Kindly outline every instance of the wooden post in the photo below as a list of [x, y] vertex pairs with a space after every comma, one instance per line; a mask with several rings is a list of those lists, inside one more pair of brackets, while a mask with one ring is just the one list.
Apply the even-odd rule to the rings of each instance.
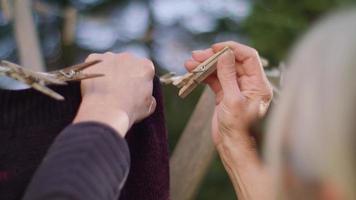
[[1, 6], [3, 13], [4, 16], [7, 21], [11, 21], [13, 16], [12, 17], [12, 13], [11, 6], [9, 0], [0, 0]]
[[77, 19], [77, 11], [75, 8], [71, 7], [67, 7], [64, 12], [64, 25], [63, 36], [63, 40], [65, 45], [69, 45], [72, 44], [75, 38], [76, 27]]
[[171, 196], [172, 200], [189, 200], [194, 198], [202, 180], [206, 173], [215, 154], [215, 149], [211, 139], [211, 122], [215, 104], [215, 99], [213, 93], [209, 88], [206, 87], [197, 105], [195, 110], [190, 119], [174, 151], [170, 161], [171, 189]]
[[27, 67], [33, 70], [40, 71], [44, 71], [45, 69], [42, 56], [41, 51], [40, 45], [37, 32], [32, 13], [31, 4], [31, 0], [14, 0], [14, 21], [15, 35], [17, 43], [18, 50], [22, 66]]

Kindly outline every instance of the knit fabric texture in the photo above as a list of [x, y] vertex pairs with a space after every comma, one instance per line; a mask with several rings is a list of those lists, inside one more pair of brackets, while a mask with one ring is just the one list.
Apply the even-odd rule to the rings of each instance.
[[[63, 95], [66, 100], [62, 102], [54, 100], [32, 89], [21, 90], [17, 91], [4, 90], [0, 90], [0, 199], [13, 200], [20, 200], [22, 197], [35, 171], [38, 167], [50, 146], [59, 133], [73, 121], [81, 101], [80, 88], [80, 83], [72, 83], [66, 86], [52, 86], [51, 88]], [[163, 111], [163, 106], [161, 90], [158, 78], [154, 79], [154, 96], [157, 102], [157, 107], [155, 113], [141, 122], [134, 125], [126, 137], [130, 151], [131, 159], [131, 167], [127, 181], [121, 193], [120, 200], [169, 200], [169, 164], [167, 135]]]
[[126, 140], [119, 135], [115, 130], [105, 124], [94, 122], [80, 122], [66, 127], [56, 138], [35, 173], [25, 191], [24, 200], [96, 200], [109, 200], [118, 199], [121, 191], [127, 179], [130, 165], [130, 156], [128, 146]]

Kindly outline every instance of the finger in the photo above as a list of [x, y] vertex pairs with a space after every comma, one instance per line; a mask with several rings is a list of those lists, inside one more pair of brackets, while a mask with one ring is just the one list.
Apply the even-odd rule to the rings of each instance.
[[222, 90], [220, 83], [217, 77], [217, 74], [216, 73], [212, 75], [205, 79], [203, 82], [209, 85], [209, 86], [214, 93], [217, 94]]
[[241, 44], [237, 42], [229, 41], [225, 42], [223, 42], [217, 43], [213, 45], [212, 46], [213, 51], [216, 52], [222, 49], [226, 46], [230, 47], [233, 51], [237, 50], [239, 51], [238, 55], [235, 55], [237, 61], [241, 62], [252, 57], [257, 57], [258, 55], [257, 51], [253, 48], [246, 45]]
[[146, 72], [145, 74], [148, 79], [149, 80], [153, 80], [153, 79], [155, 75], [155, 67], [152, 61], [146, 58], [142, 58], [144, 59], [141, 59], [141, 61], [143, 65], [144, 67], [145, 65], [144, 71]]
[[239, 76], [244, 75], [252, 76], [255, 75], [262, 77], [263, 77], [264, 73], [261, 61], [257, 51], [254, 49], [248, 46], [236, 42], [232, 42], [231, 41], [227, 42], [223, 42], [219, 43], [213, 45], [212, 48], [216, 52], [222, 49], [226, 46], [229, 46], [233, 51], [235, 55], [236, 59], [241, 65], [238, 65], [239, 69], [237, 69], [238, 73]]
[[201, 50], [197, 50], [192, 52], [192, 57], [195, 61], [202, 62], [204, 61], [213, 55], [214, 55], [214, 52], [212, 48], [208, 48], [210, 49]]
[[157, 103], [154, 97], [152, 96], [146, 98], [142, 109], [145, 109], [140, 111], [143, 111], [138, 115], [136, 120], [135, 123], [139, 122], [143, 120], [148, 117], [154, 113], [157, 105]]
[[[206, 78], [203, 82], [209, 85], [209, 86], [216, 95], [220, 90], [221, 92], [221, 87], [217, 77], [217, 75], [218, 74], [214, 73], [213, 74]], [[190, 72], [196, 68], [201, 63], [192, 59], [190, 59], [186, 61], [184, 65], [185, 65], [186, 69]]]
[[232, 51], [229, 50], [219, 57], [217, 65], [217, 75], [224, 93], [224, 98], [225, 96], [228, 98], [232, 97], [236, 97], [236, 95], [240, 93], [239, 87], [238, 86], [236, 72], [235, 61], [235, 57]]
[[105, 56], [115, 56], [116, 54], [112, 52], [109, 51], [103, 54]]
[[90, 54], [85, 60], [85, 62], [88, 62], [97, 60], [101, 60], [102, 59], [104, 55], [103, 54], [99, 54], [95, 53], [94, 54]]
[[197, 50], [192, 52], [192, 58], [187, 60], [185, 63], [185, 66], [186, 68], [189, 72], [195, 69], [200, 63], [204, 61], [210, 57], [214, 54], [213, 49], [209, 48], [210, 49], [201, 50]]
[[184, 65], [187, 70], [188, 71], [190, 72], [196, 68], [196, 67], [201, 63], [197, 61], [191, 58], [191, 59], [186, 60], [184, 64]]

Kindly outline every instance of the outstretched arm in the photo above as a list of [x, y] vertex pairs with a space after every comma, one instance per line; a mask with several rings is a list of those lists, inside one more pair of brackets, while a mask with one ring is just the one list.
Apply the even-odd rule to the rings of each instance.
[[234, 42], [224, 42], [213, 45], [210, 49], [198, 51], [194, 51], [191, 59], [186, 62], [185, 66], [190, 71], [202, 62], [226, 46], [229, 46], [231, 50], [225, 53], [219, 58], [217, 66], [217, 72], [206, 79], [206, 82], [214, 92], [216, 96], [216, 105], [212, 125], [212, 132], [213, 140], [226, 170], [233, 184], [238, 197], [243, 200], [248, 200], [271, 199], [270, 179], [263, 166], [257, 154], [254, 140], [250, 135], [248, 131], [250, 124], [260, 116], [263, 116], [269, 105], [272, 95], [272, 90], [264, 72], [257, 51], [247, 46]]
[[25, 193], [24, 200], [44, 200], [48, 199], [79, 200], [94, 200], [98, 199], [105, 200], [110, 200], [117, 199], [128, 175], [130, 162], [129, 150], [125, 140], [113, 129], [106, 125], [95, 122], [83, 122], [68, 126], [65, 130], [63, 130], [52, 145], [33, 178]]
[[151, 61], [125, 53], [119, 54], [108, 53], [104, 54], [93, 54], [86, 60], [101, 60], [102, 62], [86, 70], [90, 73], [105, 73], [104, 77], [84, 80], [81, 84], [82, 100], [79, 110], [74, 120], [74, 124], [67, 127], [56, 139], [33, 177], [24, 197], [25, 200], [63, 199], [68, 200], [112, 200], [117, 199], [128, 175], [130, 162], [128, 146], [123, 138], [134, 123], [147, 117], [154, 112], [156, 104], [155, 100], [152, 96], [154, 71], [154, 67]]

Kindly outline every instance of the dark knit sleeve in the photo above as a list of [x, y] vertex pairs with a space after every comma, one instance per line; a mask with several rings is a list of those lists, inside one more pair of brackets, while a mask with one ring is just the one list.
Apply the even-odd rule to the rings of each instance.
[[47, 199], [56, 200], [114, 200], [118, 198], [128, 175], [130, 162], [129, 151], [126, 141], [122, 138], [111, 128], [105, 125], [94, 122], [85, 122], [68, 126], [66, 129], [61, 132], [54, 142], [32, 179], [25, 193], [24, 200], [43, 200]]

